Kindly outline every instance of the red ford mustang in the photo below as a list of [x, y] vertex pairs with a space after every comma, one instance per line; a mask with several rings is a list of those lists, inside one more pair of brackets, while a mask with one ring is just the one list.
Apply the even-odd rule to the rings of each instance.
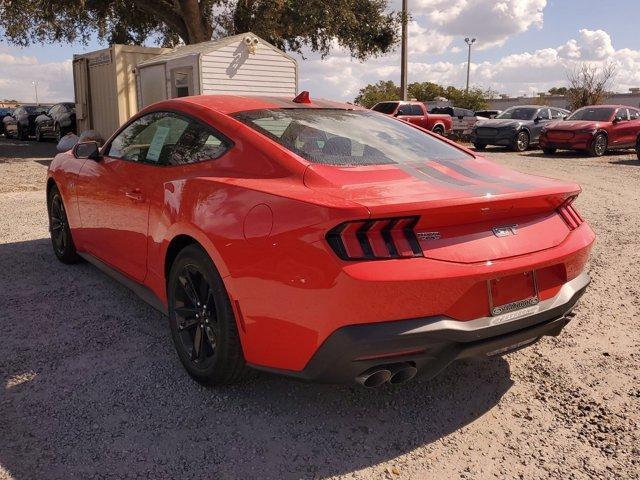
[[553, 122], [543, 127], [540, 137], [540, 145], [545, 154], [553, 154], [558, 149], [580, 150], [589, 152], [591, 156], [598, 157], [604, 155], [608, 149], [630, 149], [635, 148], [637, 139], [640, 132], [640, 110], [632, 107], [603, 105], [597, 106], [585, 107], [576, 111], [564, 121]]
[[102, 146], [88, 142], [56, 157], [49, 168], [47, 195], [54, 254], [66, 264], [85, 258], [117, 278], [167, 315], [178, 356], [189, 373], [199, 381], [217, 383], [237, 382], [251, 367], [324, 383], [357, 381], [370, 387], [410, 380], [417, 372], [432, 377], [457, 358], [499, 355], [530, 344], [546, 335], [557, 335], [572, 317], [572, 310], [590, 281], [584, 270], [595, 235], [571, 204], [581, 190], [576, 184], [522, 174], [497, 165], [460, 146], [407, 123], [350, 105], [310, 99], [304, 94], [294, 100], [262, 97], [205, 96], [168, 100], [144, 109]]

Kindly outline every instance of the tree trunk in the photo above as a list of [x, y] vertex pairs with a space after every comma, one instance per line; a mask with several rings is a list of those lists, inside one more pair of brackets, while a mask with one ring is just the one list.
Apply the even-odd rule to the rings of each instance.
[[201, 9], [202, 7], [198, 0], [179, 0], [180, 9], [182, 14], [182, 20], [185, 26], [188, 38], [182, 38], [186, 44], [191, 44], [203, 42], [211, 40], [213, 29], [212, 25], [207, 20], [208, 16]]

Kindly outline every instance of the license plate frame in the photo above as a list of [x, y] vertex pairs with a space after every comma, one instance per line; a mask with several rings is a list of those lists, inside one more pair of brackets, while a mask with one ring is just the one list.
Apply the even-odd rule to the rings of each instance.
[[494, 301], [493, 288], [494, 285], [501, 280], [510, 277], [505, 277], [487, 280], [487, 290], [490, 315], [496, 317], [521, 310], [536, 306], [540, 303], [539, 290], [537, 279], [537, 272], [533, 270], [526, 272], [522, 272], [522, 275], [532, 275], [532, 288], [531, 295], [500, 305], [496, 305]]

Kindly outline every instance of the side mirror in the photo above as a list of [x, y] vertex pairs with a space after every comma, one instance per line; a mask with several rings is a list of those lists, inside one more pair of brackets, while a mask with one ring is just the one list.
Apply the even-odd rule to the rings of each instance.
[[95, 161], [99, 161], [101, 157], [98, 143], [94, 141], [85, 142], [77, 143], [74, 147], [72, 152], [75, 158], [82, 159], [90, 159]]
[[538, 116], [534, 119], [534, 123], [536, 123], [536, 124], [540, 122], [542, 119], [542, 118]]

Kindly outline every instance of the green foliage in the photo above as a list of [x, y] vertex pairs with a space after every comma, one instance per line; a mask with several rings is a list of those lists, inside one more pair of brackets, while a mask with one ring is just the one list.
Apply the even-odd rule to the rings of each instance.
[[389, 52], [396, 43], [400, 14], [388, 12], [388, 0], [269, 0], [55, 0], [0, 0], [0, 27], [9, 43], [24, 46], [37, 43], [88, 41], [95, 34], [99, 40], [115, 43], [141, 43], [151, 38], [166, 46], [172, 46], [180, 42], [191, 44], [250, 30], [281, 48], [300, 53], [304, 47], [326, 56], [335, 43], [350, 50], [353, 56], [360, 59]]
[[[452, 86], [444, 87], [431, 82], [416, 82], [408, 85], [408, 90], [409, 98], [424, 102], [432, 101], [437, 97], [443, 97], [452, 102], [454, 106], [475, 110], [482, 110], [488, 107], [488, 99], [494, 96], [494, 92], [490, 90], [485, 90], [478, 88], [469, 89], [469, 92]], [[360, 90], [358, 95], [355, 99], [356, 104], [369, 108], [381, 101], [399, 100], [401, 96], [400, 88], [392, 81], [381, 81], [377, 83], [368, 85]]]
[[566, 95], [568, 92], [568, 88], [566, 87], [554, 87], [548, 90], [548, 92], [549, 94], [554, 95]]

